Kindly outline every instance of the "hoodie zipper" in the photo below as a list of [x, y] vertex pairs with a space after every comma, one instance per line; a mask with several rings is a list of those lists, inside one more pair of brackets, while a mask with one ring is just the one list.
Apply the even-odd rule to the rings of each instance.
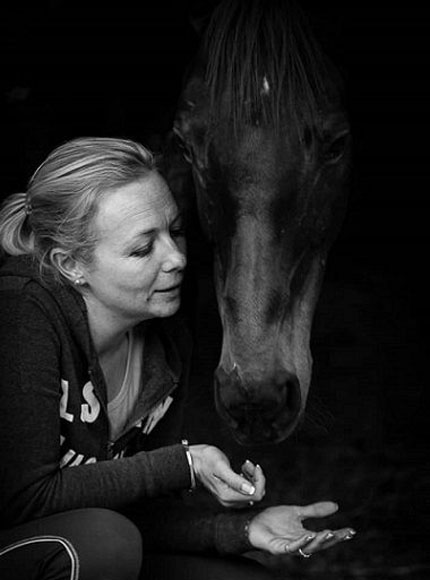
[[[127, 425], [123, 432], [119, 436], [115, 441], [109, 441], [107, 447], [108, 453], [110, 454], [109, 458], [112, 458], [113, 454], [113, 449], [116, 444], [124, 437], [139, 425], [139, 423], [143, 421], [170, 395], [177, 389], [179, 385], [179, 381], [175, 380], [171, 388], [163, 393], [157, 400], [146, 414], [140, 416], [134, 420], [131, 424]], [[127, 447], [127, 443], [124, 448], [125, 449]]]

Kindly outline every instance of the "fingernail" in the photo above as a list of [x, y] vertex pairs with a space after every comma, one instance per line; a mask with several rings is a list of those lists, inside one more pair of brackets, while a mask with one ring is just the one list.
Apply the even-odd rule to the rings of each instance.
[[251, 461], [248, 459], [246, 459], [245, 464], [251, 465], [252, 466], [253, 465]]
[[305, 541], [310, 541], [314, 539], [315, 537], [315, 535], [313, 534], [306, 536]]
[[327, 540], [333, 538], [335, 534], [333, 532], [329, 532], [325, 535], [324, 539]]
[[253, 495], [255, 492], [256, 491], [254, 486], [253, 486], [248, 483], [243, 483], [241, 486], [241, 491], [249, 495]]
[[356, 531], [352, 529], [348, 531], [348, 533], [344, 538], [344, 540], [351, 540], [356, 535]]

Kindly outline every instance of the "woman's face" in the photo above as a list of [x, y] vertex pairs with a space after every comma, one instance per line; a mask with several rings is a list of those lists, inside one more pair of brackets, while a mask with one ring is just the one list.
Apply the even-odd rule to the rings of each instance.
[[186, 263], [183, 225], [176, 205], [166, 183], [158, 173], [152, 172], [143, 179], [111, 191], [102, 199], [95, 217], [94, 226], [98, 240], [91, 265], [83, 268], [83, 273], [86, 284], [83, 294], [91, 317], [106, 317], [121, 327], [128, 324], [132, 325], [145, 319], [170, 316], [176, 312], [180, 304], [180, 288]]

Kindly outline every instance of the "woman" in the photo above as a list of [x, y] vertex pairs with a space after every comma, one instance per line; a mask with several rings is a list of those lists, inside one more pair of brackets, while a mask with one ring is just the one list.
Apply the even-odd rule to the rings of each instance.
[[[73, 140], [55, 149], [33, 175], [26, 193], [9, 196], [0, 214], [0, 246], [4, 255], [0, 270], [0, 443], [1, 447], [0, 474], [0, 575], [3, 580], [35, 578], [119, 579], [201, 577], [203, 564], [206, 578], [265, 578], [267, 573], [254, 562], [237, 556], [254, 548], [276, 554], [287, 552], [305, 557], [354, 535], [350, 529], [312, 533], [301, 525], [304, 518], [330, 516], [338, 507], [330, 501], [303, 507], [281, 506], [260, 510], [249, 508], [264, 496], [265, 480], [261, 468], [246, 461], [240, 474], [233, 471], [226, 456], [217, 447], [181, 442], [181, 417], [190, 359], [190, 339], [179, 313], [180, 289], [186, 263], [183, 225], [177, 207], [148, 150], [134, 142], [117, 139], [86, 138]], [[214, 495], [223, 509], [216, 513], [204, 513], [181, 499], [180, 493], [199, 485]]]

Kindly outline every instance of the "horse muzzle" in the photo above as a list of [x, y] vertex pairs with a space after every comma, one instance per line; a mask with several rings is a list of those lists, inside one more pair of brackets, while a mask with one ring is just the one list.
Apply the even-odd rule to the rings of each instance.
[[278, 443], [288, 437], [296, 427], [299, 421], [302, 408], [300, 386], [297, 376], [284, 369], [280, 369], [271, 376], [252, 379], [240, 375], [235, 368], [228, 374], [220, 365], [215, 372], [215, 398], [218, 414], [229, 425], [236, 440], [243, 445], [253, 445], [273, 443]]

